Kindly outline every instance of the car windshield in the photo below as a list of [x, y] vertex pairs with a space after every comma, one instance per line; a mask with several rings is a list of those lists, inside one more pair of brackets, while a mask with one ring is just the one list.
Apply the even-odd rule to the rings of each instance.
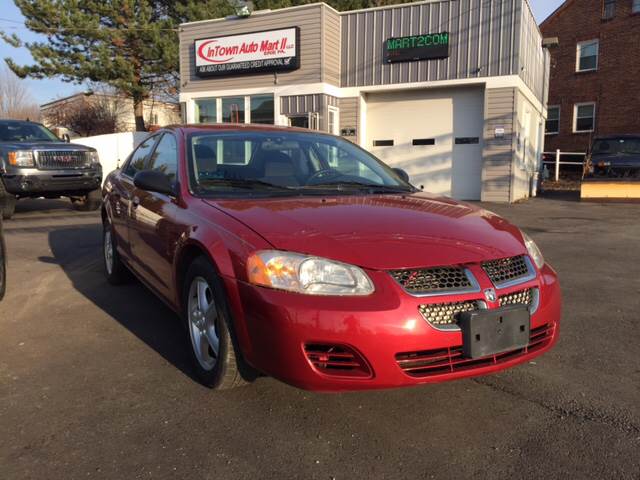
[[617, 138], [612, 139], [605, 139], [595, 140], [592, 152], [594, 154], [640, 154], [640, 138]]
[[0, 122], [0, 141], [5, 142], [50, 142], [59, 141], [59, 139], [50, 131], [40, 124], [27, 122]]
[[269, 132], [218, 132], [204, 131], [191, 134], [187, 142], [191, 188], [195, 194], [206, 196], [234, 193], [258, 192], [279, 195], [287, 194], [304, 195], [322, 194], [327, 192], [344, 194], [373, 193], [393, 193], [415, 191], [414, 187], [403, 180], [389, 167], [361, 148], [346, 140], [326, 134], [281, 131]]

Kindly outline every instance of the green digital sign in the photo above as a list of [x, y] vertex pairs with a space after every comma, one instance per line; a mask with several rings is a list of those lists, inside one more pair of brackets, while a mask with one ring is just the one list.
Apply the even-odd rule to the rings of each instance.
[[388, 63], [412, 61], [431, 59], [440, 59], [449, 57], [449, 32], [442, 32], [440, 33], [414, 35], [399, 37], [395, 37], [387, 39], [384, 44], [384, 62]]

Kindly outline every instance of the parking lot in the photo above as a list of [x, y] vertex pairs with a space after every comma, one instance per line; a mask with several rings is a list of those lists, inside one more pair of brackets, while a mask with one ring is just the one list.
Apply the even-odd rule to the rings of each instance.
[[15, 219], [4, 224], [9, 255], [7, 296], [0, 310], [0, 478], [34, 478], [276, 478], [327, 479], [370, 478], [495, 478], [640, 478], [640, 329], [637, 322], [640, 309], [640, 228], [637, 205], [580, 203], [570, 199], [546, 198], [515, 205], [486, 205], [528, 231], [560, 274], [564, 296], [564, 311], [560, 341], [554, 350], [532, 362], [494, 376], [401, 390], [327, 395], [298, 390], [266, 377], [240, 389], [216, 394], [200, 386], [193, 378], [183, 331], [173, 314], [137, 282], [123, 287], [109, 287], [102, 275], [100, 218], [97, 213], [75, 212], [63, 201], [26, 201], [19, 203]]

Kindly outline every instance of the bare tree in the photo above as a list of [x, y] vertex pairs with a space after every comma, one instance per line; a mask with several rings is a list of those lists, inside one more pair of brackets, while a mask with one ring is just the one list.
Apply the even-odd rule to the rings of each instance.
[[20, 79], [6, 67], [2, 66], [0, 69], [0, 118], [6, 118], [26, 120], [38, 120], [40, 116], [39, 108], [37, 104], [26, 86], [25, 81]]

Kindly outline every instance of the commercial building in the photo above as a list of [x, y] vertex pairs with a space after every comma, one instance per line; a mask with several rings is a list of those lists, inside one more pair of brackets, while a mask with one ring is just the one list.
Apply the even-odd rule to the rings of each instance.
[[526, 0], [434, 0], [340, 13], [324, 3], [256, 12], [245, 18], [234, 17], [182, 24], [180, 31], [181, 102], [185, 119], [192, 123], [233, 122], [271, 123], [307, 127], [341, 135], [361, 145], [392, 166], [406, 169], [415, 185], [424, 185], [425, 190], [461, 199], [510, 202], [529, 196], [542, 151], [548, 74], [548, 53], [542, 47], [542, 37]]
[[558, 46], [551, 49], [551, 64], [548, 118], [546, 129], [546, 149], [551, 151], [586, 152], [590, 145], [592, 137], [596, 135], [640, 134], [640, 96], [638, 92], [638, 84], [640, 77], [640, 0], [568, 0], [540, 25], [545, 37], [558, 37]]

